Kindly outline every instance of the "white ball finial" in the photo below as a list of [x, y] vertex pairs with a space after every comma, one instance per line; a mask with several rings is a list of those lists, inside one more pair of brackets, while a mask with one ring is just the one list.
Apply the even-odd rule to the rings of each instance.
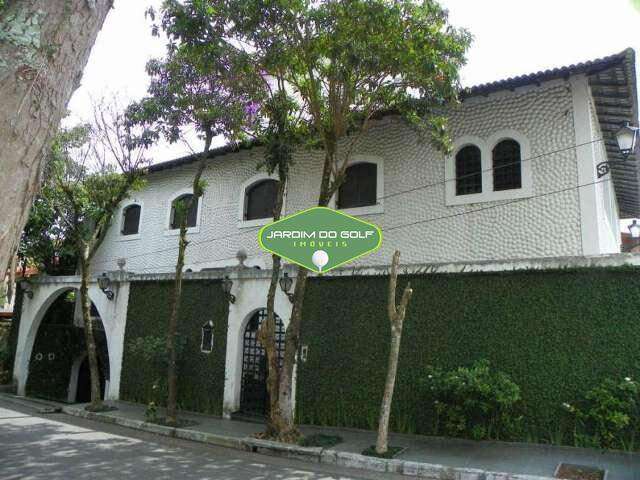
[[312, 260], [313, 264], [317, 266], [320, 272], [321, 272], [323, 267], [327, 264], [329, 260], [329, 256], [326, 251], [322, 250], [318, 250], [313, 253]]

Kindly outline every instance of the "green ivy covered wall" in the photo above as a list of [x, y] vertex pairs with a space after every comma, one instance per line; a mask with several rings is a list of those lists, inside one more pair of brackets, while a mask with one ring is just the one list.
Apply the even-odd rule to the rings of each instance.
[[[181, 409], [221, 415], [224, 390], [228, 308], [228, 302], [224, 295], [219, 280], [192, 280], [184, 282], [178, 327], [178, 404]], [[152, 401], [161, 404], [165, 402], [166, 368], [164, 347], [169, 316], [169, 305], [173, 283], [169, 281], [135, 282], [131, 284], [125, 336], [120, 396], [124, 400], [145, 403]], [[203, 325], [209, 321], [213, 322], [213, 349], [209, 354], [201, 351], [201, 330]]]
[[[392, 418], [392, 430], [430, 434], [431, 406], [424, 403], [420, 383], [428, 364], [447, 369], [470, 364], [476, 360], [488, 359], [492, 366], [507, 373], [521, 387], [524, 428], [527, 439], [550, 440], [562, 426], [562, 402], [571, 402], [606, 378], [640, 377], [640, 270], [628, 268], [495, 273], [431, 274], [410, 277], [414, 292], [405, 322]], [[307, 288], [302, 328], [302, 344], [308, 345], [308, 360], [299, 364], [297, 390], [297, 413], [301, 423], [369, 428], [376, 428], [386, 368], [390, 333], [386, 309], [388, 277], [313, 278]], [[405, 277], [398, 290], [404, 287]]]

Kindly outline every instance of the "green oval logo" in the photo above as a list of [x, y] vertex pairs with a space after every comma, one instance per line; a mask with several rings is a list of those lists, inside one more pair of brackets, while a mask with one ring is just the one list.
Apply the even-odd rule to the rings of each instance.
[[289, 216], [265, 226], [259, 231], [258, 240], [261, 248], [317, 273], [324, 273], [378, 249], [382, 241], [381, 229], [375, 225], [352, 216], [326, 207], [314, 207]]

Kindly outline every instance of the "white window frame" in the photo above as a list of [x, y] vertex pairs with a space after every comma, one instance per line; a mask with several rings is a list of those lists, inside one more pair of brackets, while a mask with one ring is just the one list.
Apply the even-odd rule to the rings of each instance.
[[[270, 175], [264, 172], [254, 175], [241, 184], [238, 213], [238, 228], [248, 228], [252, 227], [263, 226], [269, 223], [273, 222], [273, 217], [267, 217], [259, 219], [249, 220], [244, 220], [245, 206], [245, 198], [248, 189], [254, 185], [264, 180], [272, 180], [279, 181], [278, 175], [274, 173]], [[287, 192], [285, 191], [282, 208], [282, 216], [284, 216], [286, 209]]]
[[348, 164], [347, 168], [362, 163], [370, 163], [376, 165], [376, 204], [367, 206], [339, 209], [337, 207], [337, 199], [339, 192], [339, 188], [334, 194], [330, 203], [330, 207], [344, 213], [351, 215], [363, 215], [380, 214], [384, 213], [384, 161], [382, 157], [372, 155], [360, 154], [352, 155], [352, 159]]
[[[215, 336], [213, 330], [213, 323], [210, 319], [209, 321], [202, 325], [201, 328], [201, 338], [200, 347], [201, 353], [209, 354], [213, 352], [213, 349], [215, 341]], [[201, 347], [203, 347], [204, 333], [204, 328], [207, 326], [211, 327], [211, 337], [210, 350], [205, 350]]]
[[[166, 209], [165, 229], [164, 234], [172, 236], [175, 235], [179, 235], [181, 229], [171, 229], [171, 213], [173, 202], [180, 197], [186, 194], [193, 194], [193, 188], [187, 188], [175, 192], [169, 197]], [[198, 198], [196, 226], [187, 228], [187, 233], [199, 233], [200, 229], [202, 204], [203, 202], [204, 195]]]
[[[454, 141], [452, 153], [445, 159], [445, 205], [450, 206], [479, 203], [533, 197], [533, 189], [531, 151], [530, 143], [527, 137], [516, 130], [510, 129], [504, 129], [494, 133], [486, 141], [478, 136], [468, 135], [462, 136]], [[521, 188], [513, 189], [498, 191], [493, 191], [493, 149], [500, 141], [511, 139], [517, 141], [520, 146], [521, 168]], [[480, 150], [481, 154], [482, 182], [482, 192], [476, 194], [456, 195], [456, 182], [455, 161], [457, 153], [463, 148], [471, 145], [477, 146]]]
[[[123, 205], [119, 212], [119, 219], [120, 217], [118, 232], [118, 241], [126, 241], [137, 240], [141, 238], [143, 220], [144, 208], [143, 202], [139, 200], [135, 199]], [[124, 225], [124, 213], [126, 209], [133, 205], [138, 205], [140, 208], [140, 215], [139, 219], [138, 232], [137, 234], [125, 235], [122, 232]]]

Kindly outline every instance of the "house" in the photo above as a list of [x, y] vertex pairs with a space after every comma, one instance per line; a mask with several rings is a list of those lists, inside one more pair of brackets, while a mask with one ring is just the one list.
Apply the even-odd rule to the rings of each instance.
[[[501, 271], [640, 264], [634, 256], [620, 254], [619, 219], [640, 215], [639, 169], [634, 154], [623, 162], [614, 135], [623, 122], [638, 125], [638, 104], [634, 52], [630, 49], [605, 58], [465, 89], [461, 103], [449, 112], [453, 152], [449, 155], [438, 152], [393, 114], [378, 119], [355, 146], [346, 179], [331, 206], [379, 225], [384, 237], [380, 250], [357, 261], [360, 277], [385, 270], [395, 249], [401, 250], [403, 262], [409, 266], [434, 268], [444, 271]], [[270, 221], [276, 180], [255, 168], [264, 155], [260, 146], [218, 148], [209, 153], [203, 178], [207, 183], [205, 194], [188, 213], [189, 241], [185, 264], [189, 289], [183, 302], [187, 311], [181, 323], [191, 356], [182, 372], [192, 378], [189, 397], [182, 399], [183, 408], [229, 414], [237, 411], [260, 410], [264, 404], [264, 352], [256, 339], [256, 330], [263, 319], [271, 257], [258, 248], [257, 229]], [[139, 339], [162, 334], [168, 294], [177, 252], [175, 205], [189, 197], [198, 159], [196, 155], [151, 165], [144, 188], [123, 203], [93, 262], [95, 276], [105, 275], [110, 282], [92, 283], [89, 294], [105, 328], [108, 371], [105, 375], [105, 398], [148, 401], [153, 375], [131, 346]], [[56, 297], [78, 286], [78, 277], [54, 277], [34, 280], [22, 300], [19, 338], [14, 371], [19, 393], [32, 392], [63, 397], [78, 387], [73, 385], [82, 352], [60, 359], [38, 339], [39, 326]], [[285, 199], [285, 215], [316, 204], [323, 152], [301, 151], [296, 154]], [[42, 372], [54, 371], [45, 365], [50, 352], [65, 389], [45, 392], [28, 378], [35, 365]], [[279, 339], [288, 323], [291, 305], [285, 292], [278, 290], [274, 306], [279, 318]], [[334, 348], [311, 349], [309, 365], [341, 365], [337, 362], [319, 362], [312, 355], [328, 355]], [[315, 315], [326, 332], [337, 315]], [[368, 318], [372, 312], [354, 314], [355, 302], [342, 320]], [[496, 292], [495, 302], [516, 292], [531, 291], [529, 283], [526, 288]], [[594, 357], [579, 367], [595, 372], [590, 361], [609, 366], [608, 360]], [[350, 269], [333, 271], [323, 279], [350, 277]], [[477, 320], [478, 309], [471, 308], [459, 318]], [[232, 281], [230, 296], [220, 286], [224, 277]], [[344, 300], [343, 294], [331, 297], [331, 309]], [[286, 271], [294, 278], [296, 270], [287, 265]], [[534, 334], [518, 341], [535, 341]], [[301, 361], [306, 362], [306, 350], [301, 350]], [[454, 307], [466, 306], [460, 297]], [[562, 320], [564, 310], [552, 318]]]

